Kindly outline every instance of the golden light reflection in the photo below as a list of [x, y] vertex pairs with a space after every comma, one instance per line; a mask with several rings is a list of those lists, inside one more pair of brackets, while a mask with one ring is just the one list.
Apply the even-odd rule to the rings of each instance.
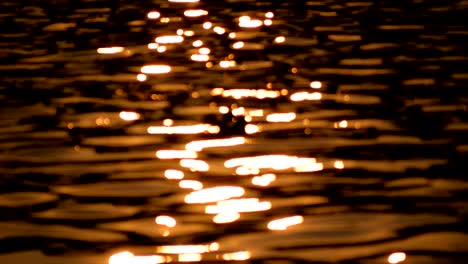
[[195, 41], [191, 44], [195, 47], [201, 47], [203, 45], [203, 41], [201, 40], [197, 40]]
[[245, 42], [239, 41], [237, 43], [236, 41], [233, 45], [234, 50], [235, 49], [239, 49], [243, 48], [245, 44], [243, 43]]
[[208, 15], [208, 11], [200, 9], [196, 9], [192, 10], [188, 10], [184, 11], [184, 15], [187, 17], [197, 17], [201, 16]]
[[406, 254], [403, 252], [394, 252], [396, 253], [392, 253], [388, 258], [388, 263], [393, 264], [399, 263], [405, 261], [406, 259]]
[[210, 252], [210, 245], [171, 245], [167, 246], [160, 246], [156, 248], [157, 253], [170, 254], [198, 254]]
[[211, 28], [212, 27], [212, 23], [210, 22], [204, 22], [202, 26], [203, 28], [207, 30]]
[[218, 34], [221, 35], [225, 33], [226, 31], [224, 28], [217, 26], [213, 28], [213, 31]]
[[225, 106], [220, 106], [222, 107], [219, 107], [218, 111], [223, 114], [225, 114], [229, 113], [229, 107]]
[[158, 19], [160, 17], [160, 13], [156, 11], [152, 11], [148, 13], [147, 16], [149, 19]]
[[137, 76], [137, 80], [141, 82], [143, 82], [147, 80], [147, 75], [143, 74], [138, 74]]
[[198, 51], [199, 53], [203, 55], [207, 55], [210, 54], [211, 50], [209, 48], [203, 47], [205, 48], [200, 48]]
[[146, 65], [141, 68], [141, 72], [147, 74], [161, 74], [168, 73], [171, 71], [171, 67], [167, 65]]
[[183, 32], [184, 36], [190, 37], [195, 35], [195, 32], [192, 30], [187, 30]]
[[113, 54], [123, 52], [125, 49], [122, 47], [105, 47], [103, 48], [99, 48], [97, 49], [97, 53], [102, 54]]
[[179, 187], [184, 189], [201, 190], [203, 188], [203, 184], [201, 182], [194, 180], [183, 180], [179, 182]]
[[184, 38], [184, 37], [177, 35], [168, 35], [166, 36], [162, 36], [155, 38], [155, 42], [159, 43], [160, 44], [170, 44], [179, 43], [183, 42]]
[[214, 88], [211, 92], [211, 94], [215, 96], [217, 95], [221, 95], [224, 97], [231, 97], [235, 99], [241, 99], [245, 97], [255, 97], [259, 99], [272, 98], [276, 98], [280, 96], [280, 92], [271, 90], [261, 89], [231, 89], [225, 90], [222, 88]]
[[123, 251], [125, 252], [120, 252], [113, 255], [109, 258], [108, 263], [111, 264], [128, 264], [132, 263], [133, 257], [134, 259], [134, 254], [128, 251]]
[[337, 169], [344, 169], [344, 162], [339, 160], [338, 160], [334, 162], [334, 167]]
[[193, 253], [189, 254], [185, 253], [183, 254], [179, 254], [178, 258], [179, 262], [194, 262], [201, 261], [202, 257], [202, 255], [197, 253]]
[[272, 12], [267, 12], [266, 14], [265, 12], [265, 17], [267, 18], [271, 18], [270, 19], [274, 17], [274, 13]]
[[253, 134], [257, 133], [261, 131], [261, 128], [259, 126], [251, 124], [247, 124], [244, 129], [247, 134]]
[[230, 261], [242, 261], [250, 259], [251, 255], [249, 251], [239, 251], [241, 252], [226, 253], [222, 255], [223, 260]]
[[232, 39], [236, 38], [237, 34], [234, 32], [230, 32], [232, 33], [229, 33], [228, 37]]
[[266, 120], [269, 122], [289, 122], [293, 121], [296, 117], [296, 114], [292, 112], [290, 113], [279, 113], [271, 114], [267, 115]]
[[237, 212], [225, 212], [218, 214], [213, 217], [213, 222], [219, 224], [231, 223], [236, 221], [240, 218], [240, 214]]
[[232, 137], [234, 138], [206, 140], [194, 141], [193, 141], [185, 145], [186, 150], [195, 151], [201, 151], [206, 148], [219, 147], [223, 147], [234, 146], [244, 144], [246, 143], [246, 139], [243, 137]]
[[265, 211], [271, 209], [271, 202], [266, 201], [260, 202], [258, 198], [245, 198], [241, 199], [233, 199], [222, 201], [218, 201], [216, 205], [207, 205], [205, 209], [205, 213], [210, 214], [219, 214], [231, 212], [243, 213], [244, 212], [252, 212]]
[[183, 179], [184, 177], [184, 173], [181, 171], [173, 169], [167, 169], [169, 170], [165, 170], [164, 175], [167, 179]]
[[163, 121], [163, 125], [166, 126], [172, 126], [174, 123], [175, 122], [171, 119], [164, 119]]
[[165, 46], [159, 46], [158, 48], [157, 46], [157, 51], [160, 53], [162, 53], [166, 51], [167, 49], [167, 47]]
[[274, 22], [270, 19], [265, 19], [263, 22], [264, 25], [267, 26], [271, 26], [273, 23]]
[[347, 128], [348, 126], [348, 121], [344, 120], [341, 121], [336, 123], [334, 123], [334, 127], [337, 128]]
[[321, 163], [314, 163], [310, 162], [312, 163], [297, 165], [299, 166], [294, 167], [294, 171], [299, 172], [314, 172], [323, 170], [323, 164]]
[[274, 42], [279, 43], [284, 43], [286, 40], [287, 39], [283, 36], [279, 36], [275, 38], [274, 41]]
[[194, 61], [204, 62], [209, 60], [209, 55], [197, 54], [192, 54], [191, 56], [191, 60]]
[[253, 177], [252, 180], [252, 184], [259, 186], [263, 186], [264, 187], [269, 185], [274, 181], [276, 180], [276, 175], [274, 174], [263, 174], [265, 175], [257, 176]]
[[158, 150], [156, 153], [156, 157], [160, 159], [192, 159], [197, 158], [197, 153], [193, 151], [181, 150]]
[[218, 133], [220, 129], [218, 126], [214, 126], [207, 124], [197, 124], [199, 125], [185, 126], [154, 126], [148, 127], [147, 132], [150, 134], [199, 134], [208, 132], [209, 133], [214, 134]]
[[307, 92], [299, 92], [292, 94], [290, 97], [291, 101], [295, 101], [295, 102], [299, 101], [312, 100], [318, 100], [322, 99], [322, 94], [318, 92], [309, 93]]
[[183, 35], [184, 34], [184, 30], [182, 29], [178, 29], [176, 32], [177, 35]]
[[241, 16], [240, 18], [239, 16], [239, 21], [238, 25], [241, 27], [248, 28], [254, 28], [259, 27], [264, 23], [260, 20], [256, 19], [252, 19], [251, 17], [247, 16]]
[[224, 164], [225, 168], [242, 167], [262, 169], [270, 168], [276, 170], [282, 170], [292, 168], [307, 168], [312, 165], [322, 164], [320, 163], [316, 163], [316, 158], [300, 158], [295, 156], [279, 155], [265, 155], [261, 156], [257, 156], [231, 159], [226, 161]]
[[195, 3], [200, 1], [198, 0], [169, 0], [169, 2], [180, 3]]
[[241, 116], [245, 114], [245, 108], [243, 107], [240, 107], [232, 109], [232, 114], [235, 116]]
[[303, 216], [298, 215], [296, 216], [288, 217], [280, 219], [270, 221], [268, 224], [268, 229], [273, 230], [285, 230], [291, 226], [296, 225], [303, 223]]
[[238, 175], [244, 176], [247, 175], [256, 175], [260, 173], [260, 170], [257, 168], [253, 168], [240, 166], [240, 167], [237, 168], [235, 173]]
[[216, 187], [208, 188], [196, 191], [195, 191], [185, 196], [185, 202], [189, 204], [200, 203], [200, 204], [207, 203], [216, 202], [224, 200], [244, 196], [245, 192], [244, 188], [236, 186], [220, 186]]
[[160, 215], [162, 216], [157, 216], [155, 219], [155, 223], [161, 225], [167, 226], [167, 227], [171, 228], [175, 227], [177, 223], [175, 219], [172, 217], [165, 215]]
[[220, 61], [219, 66], [223, 68], [227, 68], [236, 66], [236, 62], [232, 60], [222, 60], [224, 61]]
[[322, 87], [322, 83], [319, 81], [314, 81], [310, 83], [310, 87], [314, 89], [320, 89]]
[[121, 113], [120, 111], [119, 117], [123, 120], [127, 121], [131, 121], [138, 120], [140, 118], [140, 114], [136, 113], [137, 112], [132, 112], [122, 111]]
[[152, 264], [163, 263], [167, 261], [165, 257], [163, 256], [156, 255], [146, 256], [136, 256], [132, 253], [128, 251], [124, 251], [124, 252], [117, 253], [111, 256], [109, 259], [108, 263], [111, 264]]
[[188, 159], [183, 159], [180, 161], [180, 165], [183, 167], [188, 168], [192, 171], [208, 171], [210, 167], [209, 168], [209, 164], [204, 161], [200, 160], [196, 160], [187, 158]]

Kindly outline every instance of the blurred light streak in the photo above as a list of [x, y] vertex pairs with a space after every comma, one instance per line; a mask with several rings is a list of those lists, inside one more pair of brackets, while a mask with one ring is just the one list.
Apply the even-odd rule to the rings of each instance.
[[169, 170], [165, 170], [164, 175], [167, 179], [183, 179], [184, 177], [184, 173], [182, 171], [171, 169], [167, 169]]
[[290, 113], [276, 113], [267, 115], [266, 120], [269, 122], [290, 122], [294, 120], [296, 118], [296, 114], [292, 112]]
[[199, 134], [207, 132], [214, 134], [215, 134], [220, 131], [218, 126], [214, 126], [207, 124], [197, 124], [199, 125], [185, 126], [152, 126], [148, 127], [147, 132], [150, 134]]
[[287, 39], [283, 36], [279, 36], [275, 38], [274, 41], [274, 42], [279, 43], [284, 43], [286, 40]]
[[149, 19], [158, 19], [160, 17], [160, 13], [156, 11], [152, 11], [148, 13], [147, 16]]
[[137, 76], [137, 80], [141, 82], [143, 82], [147, 80], [147, 76], [144, 74], [138, 74]]
[[201, 47], [203, 45], [203, 41], [201, 40], [197, 40], [195, 41], [191, 44], [195, 47]]
[[167, 227], [171, 228], [175, 227], [177, 223], [175, 219], [172, 217], [165, 215], [160, 215], [162, 216], [157, 216], [155, 219], [155, 223], [161, 225], [167, 226]]
[[200, 9], [195, 9], [191, 10], [188, 10], [184, 11], [184, 15], [187, 17], [197, 17], [201, 16], [208, 15], [208, 11]]
[[181, 150], [158, 150], [156, 153], [156, 157], [160, 159], [192, 159], [197, 158], [197, 153], [193, 151]]
[[216, 202], [232, 198], [244, 196], [245, 192], [244, 188], [236, 186], [218, 186], [216, 187], [208, 188], [196, 191], [193, 192], [185, 196], [185, 202], [189, 204], [198, 203], [202, 204], [207, 203]]
[[245, 44], [243, 43], [245, 42], [239, 41], [237, 43], [236, 41], [233, 45], [234, 50], [235, 49], [239, 49], [243, 48]]
[[160, 44], [168, 44], [179, 43], [183, 42], [184, 38], [184, 37], [177, 35], [169, 35], [165, 36], [162, 36], [155, 38], [155, 42], [156, 42]]
[[334, 167], [337, 169], [344, 169], [344, 163], [345, 162], [341, 161], [338, 160], [334, 162]]
[[322, 87], [322, 83], [319, 81], [314, 81], [310, 83], [310, 87], [314, 89], [320, 89]]
[[97, 53], [102, 54], [113, 54], [123, 52], [125, 49], [122, 47], [105, 47], [103, 48], [99, 48], [97, 49]]
[[245, 198], [241, 199], [233, 199], [222, 201], [218, 201], [216, 205], [207, 205], [205, 208], [205, 214], [217, 214], [233, 212], [241, 213], [246, 212], [252, 212], [265, 211], [271, 209], [271, 202], [266, 201], [260, 202], [258, 198]]
[[261, 130], [259, 126], [251, 124], [247, 124], [244, 129], [247, 134], [254, 134], [260, 132]]
[[209, 164], [204, 161], [200, 160], [191, 159], [187, 158], [188, 159], [183, 159], [180, 161], [180, 165], [183, 167], [188, 168], [192, 171], [208, 171], [210, 167], [209, 168]]
[[168, 73], [171, 71], [171, 67], [167, 65], [146, 65], [141, 68], [141, 72], [147, 74], [161, 74]]
[[299, 92], [295, 93], [290, 96], [291, 101], [295, 101], [295, 102], [299, 101], [312, 100], [318, 100], [322, 99], [322, 94], [318, 92], [311, 93], [305, 92]]
[[191, 60], [194, 61], [204, 62], [209, 60], [209, 55], [197, 54], [192, 54], [191, 56]]
[[394, 252], [396, 253], [392, 253], [388, 258], [388, 263], [393, 264], [399, 263], [405, 261], [406, 259], [406, 254], [403, 252]]
[[127, 121], [131, 121], [138, 120], [140, 118], [140, 114], [136, 113], [137, 112], [132, 112], [122, 111], [121, 113], [120, 111], [119, 117], [123, 120]]
[[268, 224], [268, 229], [273, 230], [285, 230], [289, 227], [295, 225], [297, 225], [303, 223], [303, 217], [298, 215], [299, 216], [294, 216], [270, 221]]
[[213, 222], [219, 224], [230, 223], [234, 222], [240, 218], [240, 214], [237, 212], [225, 212], [218, 214], [213, 217]]
[[242, 261], [250, 259], [251, 255], [249, 251], [239, 251], [241, 252], [225, 253], [222, 256], [223, 260], [230, 261]]
[[196, 262], [201, 261], [202, 257], [202, 255], [197, 253], [185, 253], [183, 254], [179, 254], [178, 258], [179, 262]]
[[199, 190], [203, 188], [203, 184], [201, 182], [194, 180], [183, 180], [179, 182], [179, 187], [185, 189]]
[[234, 146], [244, 144], [246, 143], [246, 139], [243, 137], [232, 137], [234, 138], [220, 139], [206, 140], [194, 141], [189, 143], [185, 145], [186, 150], [195, 151], [201, 151], [206, 148]]
[[203, 28], [207, 30], [211, 28], [212, 27], [212, 23], [210, 22], [204, 22], [202, 26]]
[[276, 180], [276, 175], [274, 174], [263, 174], [265, 175], [257, 176], [253, 177], [252, 180], [252, 184], [259, 186], [263, 186], [264, 187], [270, 185], [271, 183], [272, 182]]

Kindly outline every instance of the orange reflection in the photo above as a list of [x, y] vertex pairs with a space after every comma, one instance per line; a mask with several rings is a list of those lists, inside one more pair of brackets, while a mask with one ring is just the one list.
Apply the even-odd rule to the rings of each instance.
[[263, 22], [263, 23], [265, 26], [269, 26], [273, 24], [273, 21], [269, 19], [265, 19]]
[[234, 222], [240, 218], [240, 214], [237, 212], [223, 212], [213, 217], [213, 222], [219, 224], [231, 223]]
[[206, 148], [219, 147], [223, 147], [234, 146], [244, 144], [246, 143], [246, 139], [243, 137], [232, 137], [234, 138], [208, 140], [194, 141], [187, 144], [185, 148], [188, 150], [195, 151], [200, 151]]
[[320, 89], [322, 87], [322, 83], [318, 81], [314, 81], [310, 83], [310, 87], [316, 89]]
[[276, 98], [280, 96], [280, 92], [276, 91], [269, 90], [263, 89], [233, 89], [225, 90], [222, 88], [214, 88], [211, 92], [212, 95], [221, 95], [224, 97], [231, 97], [237, 99], [239, 99], [247, 97], [255, 97], [259, 99], [270, 98]]
[[124, 252], [117, 253], [111, 256], [109, 259], [108, 263], [111, 264], [153, 264], [162, 263], [166, 262], [166, 258], [163, 256], [156, 255], [146, 256], [136, 256], [132, 253], [128, 251], [124, 251]]
[[203, 41], [201, 40], [197, 40], [195, 41], [191, 44], [195, 47], [201, 47], [203, 45]]
[[245, 126], [245, 132], [248, 134], [254, 134], [260, 132], [261, 130], [259, 126], [251, 124], [249, 124]]
[[208, 55], [198, 54], [194, 54], [192, 55], [191, 56], [191, 60], [194, 61], [204, 62], [209, 60], [209, 56]]
[[167, 179], [183, 179], [184, 177], [184, 173], [181, 171], [173, 169], [167, 169], [169, 170], [165, 170], [164, 175]]
[[220, 61], [219, 66], [223, 68], [235, 67], [236, 66], [236, 62], [232, 60], [222, 60], [224, 61]]
[[251, 255], [250, 252], [246, 251], [239, 251], [241, 252], [226, 253], [222, 255], [223, 260], [232, 261], [242, 261], [250, 259]]
[[125, 49], [122, 47], [106, 47], [104, 48], [99, 48], [97, 49], [97, 53], [102, 54], [113, 54], [123, 52]]
[[151, 13], [150, 11], [147, 15], [148, 18], [151, 19], [158, 19], [160, 17], [160, 13], [156, 11], [152, 11]]
[[156, 157], [160, 159], [186, 159], [197, 158], [197, 153], [192, 151], [182, 150], [158, 150], [156, 153]]
[[279, 43], [284, 43], [286, 40], [287, 39], [283, 36], [279, 36], [275, 38], [274, 41], [274, 42]]
[[205, 209], [205, 213], [210, 214], [218, 214], [230, 212], [235, 212], [239, 213], [246, 212], [250, 212], [265, 211], [271, 209], [271, 203], [267, 201], [261, 202], [260, 203], [258, 198], [243, 198], [241, 199], [234, 199], [222, 201], [218, 201], [216, 205], [207, 205]]
[[274, 17], [274, 13], [272, 12], [267, 12], [266, 14], [265, 12], [265, 17], [267, 18], [271, 18], [270, 19]]
[[147, 76], [144, 74], [138, 74], [137, 76], [137, 80], [141, 82], [146, 81], [147, 80]]
[[[147, 74], [161, 74], [168, 73], [171, 71], [171, 67], [167, 65], [146, 65], [141, 68], [141, 72]], [[160, 48], [159, 46], [158, 50]]]
[[276, 179], [276, 175], [274, 174], [263, 174], [265, 175], [257, 176], [253, 177], [252, 180], [252, 184], [259, 186], [267, 186], [271, 184], [271, 182], [275, 181]]
[[315, 164], [322, 164], [320, 163], [316, 163], [316, 158], [300, 158], [295, 156], [279, 155], [264, 155], [262, 156], [247, 157], [241, 158], [236, 158], [228, 160], [224, 163], [226, 168], [241, 167], [264, 169], [269, 168], [276, 170], [282, 170], [290, 168], [295, 168], [306, 167]]
[[194, 180], [183, 180], [179, 182], [179, 187], [184, 189], [201, 190], [203, 188], [203, 184], [201, 182]]
[[203, 28], [207, 30], [211, 28], [212, 27], [212, 23], [210, 22], [204, 22], [202, 26]]
[[169, 0], [169, 2], [180, 3], [195, 3], [200, 1], [198, 0]]
[[147, 132], [150, 134], [198, 134], [207, 132], [210, 133], [214, 134], [218, 133], [220, 129], [218, 126], [214, 126], [206, 124], [197, 124], [199, 125], [185, 126], [154, 126], [148, 127]]
[[303, 217], [299, 215], [298, 216], [294, 216], [270, 221], [268, 224], [268, 228], [271, 230], [285, 230], [291, 226], [296, 225], [303, 223]]
[[324, 164], [320, 163], [311, 162], [307, 164], [302, 164], [295, 167], [294, 170], [297, 172], [314, 172], [323, 170], [323, 165]]
[[334, 167], [337, 169], [343, 169], [344, 167], [344, 163], [345, 162], [341, 161], [338, 160], [334, 162]]
[[217, 187], [208, 188], [193, 192], [185, 196], [185, 202], [189, 204], [198, 203], [205, 203], [216, 202], [232, 198], [244, 196], [245, 192], [244, 188], [235, 186], [219, 186]]
[[233, 45], [234, 50], [235, 49], [239, 49], [243, 48], [245, 44], [243, 43], [245, 42], [240, 41], [239, 42], [235, 42]]
[[405, 261], [406, 259], [406, 254], [403, 252], [394, 252], [396, 253], [392, 253], [388, 258], [388, 263], [393, 264], [399, 263]]
[[250, 18], [252, 17], [246, 16], [242, 16], [240, 17], [239, 18], [239, 26], [242, 27], [247, 28], [251, 28], [260, 27], [263, 23], [261, 20], [255, 19]]
[[167, 49], [167, 47], [165, 46], [159, 46], [158, 48], [157, 46], [157, 51], [160, 53], [162, 53], [166, 51]]
[[156, 248], [157, 253], [170, 254], [197, 254], [206, 253], [212, 251], [211, 248], [212, 248], [210, 243], [209, 245], [180, 245], [160, 246]]
[[177, 35], [170, 35], [166, 36], [161, 36], [156, 38], [155, 41], [156, 42], [160, 44], [168, 44], [179, 43], [183, 42], [184, 38], [184, 37]]
[[322, 94], [318, 92], [309, 93], [307, 92], [298, 92], [291, 95], [290, 98], [292, 101], [296, 101], [313, 100], [318, 100], [322, 99]]
[[162, 216], [157, 216], [155, 219], [155, 223], [157, 224], [166, 226], [170, 228], [175, 227], [177, 223], [175, 219], [169, 216], [165, 215], [160, 215]]
[[134, 259], [134, 254], [128, 251], [123, 251], [125, 252], [120, 252], [115, 254], [110, 257], [108, 263], [111, 264], [128, 264], [132, 263], [133, 257]]
[[267, 115], [266, 120], [269, 122], [289, 122], [293, 121], [296, 117], [296, 114], [292, 112], [290, 113], [279, 113], [271, 114]]
[[213, 31], [218, 34], [221, 35], [225, 33], [226, 31], [224, 28], [217, 26], [213, 28]]
[[121, 113], [120, 111], [119, 117], [123, 120], [127, 121], [131, 121], [138, 120], [140, 118], [140, 114], [136, 113], [137, 112], [132, 112], [122, 111]]
[[202, 255], [197, 253], [188, 253], [190, 254], [185, 253], [183, 254], [179, 254], [178, 258], [179, 262], [194, 262], [201, 261], [202, 257]]
[[180, 165], [183, 167], [188, 168], [192, 171], [208, 171], [210, 167], [209, 166], [206, 162], [201, 160], [187, 159], [183, 159], [180, 161]]
[[210, 54], [211, 50], [209, 48], [203, 47], [205, 48], [200, 48], [198, 51], [199, 53], [203, 55], [207, 55]]
[[187, 17], [197, 17], [201, 16], [208, 15], [208, 11], [200, 9], [195, 10], [195, 9], [193, 10], [188, 10], [184, 11], [184, 15]]

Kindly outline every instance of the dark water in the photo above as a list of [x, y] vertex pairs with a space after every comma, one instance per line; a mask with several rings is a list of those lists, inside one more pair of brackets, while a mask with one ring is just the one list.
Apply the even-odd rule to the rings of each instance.
[[5, 0], [0, 3], [1, 38], [0, 127], [0, 263], [147, 264], [185, 262], [215, 263], [465, 263], [468, 256], [468, 236], [464, 223], [468, 216], [466, 168], [468, 145], [466, 134], [468, 129], [467, 1], [299, 1], [207, 0], [196, 3], [173, 3], [166, 1], [94, 1], [90, 0], [20, 1]]

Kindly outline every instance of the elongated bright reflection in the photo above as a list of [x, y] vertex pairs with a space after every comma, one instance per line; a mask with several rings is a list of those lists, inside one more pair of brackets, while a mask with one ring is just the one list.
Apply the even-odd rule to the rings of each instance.
[[261, 128], [259, 126], [251, 124], [247, 124], [244, 129], [247, 134], [253, 134], [257, 133], [261, 131]]
[[218, 34], [221, 35], [225, 33], [226, 31], [224, 28], [217, 26], [213, 28], [213, 31]]
[[158, 253], [171, 254], [198, 254], [210, 252], [210, 245], [172, 245], [168, 246], [161, 246], [156, 249]]
[[218, 126], [214, 126], [207, 124], [197, 124], [199, 125], [185, 126], [154, 126], [148, 127], [147, 132], [150, 134], [194, 134], [209, 133], [214, 134], [218, 133], [220, 129], [219, 128]]
[[263, 23], [261, 20], [255, 19], [251, 19], [249, 16], [248, 19], [244, 17], [241, 17], [239, 20], [239, 27], [248, 28], [254, 28], [259, 27], [263, 25]]
[[299, 92], [295, 93], [290, 96], [291, 101], [297, 101], [314, 100], [318, 100], [322, 99], [322, 94], [318, 92], [309, 93], [307, 92]]
[[125, 252], [121, 252], [113, 255], [109, 258], [109, 264], [155, 264], [162, 263], [166, 262], [166, 258], [163, 256], [156, 255], [144, 256], [135, 256], [133, 253], [126, 251]]
[[388, 258], [388, 263], [393, 264], [399, 263], [405, 261], [406, 259], [406, 254], [403, 252], [394, 252], [396, 253], [392, 253]]
[[188, 168], [192, 171], [208, 171], [210, 167], [209, 168], [209, 164], [204, 161], [200, 160], [188, 159], [184, 159], [180, 161], [180, 165], [183, 167]]
[[203, 45], [203, 41], [201, 40], [197, 40], [195, 41], [191, 44], [195, 47], [201, 47]]
[[236, 49], [240, 49], [244, 47], [245, 46], [244, 42], [240, 41], [237, 42], [236, 41], [233, 45], [233, 48]]
[[306, 166], [312, 164], [316, 164], [316, 158], [302, 158], [294, 156], [280, 155], [264, 155], [262, 156], [257, 156], [240, 158], [236, 158], [228, 160], [223, 164], [227, 168], [239, 167], [241, 166], [249, 168], [256, 168], [260, 169], [269, 168], [277, 170], [281, 170], [303, 166]]
[[185, 253], [183, 254], [179, 254], [178, 258], [179, 262], [197, 262], [201, 261], [202, 257], [202, 255], [197, 253], [193, 253], [189, 254]]
[[223, 254], [222, 256], [223, 260], [230, 261], [242, 261], [250, 259], [251, 255], [249, 251], [239, 251], [241, 252], [227, 253]]
[[195, 3], [200, 1], [198, 0], [169, 0], [169, 2], [180, 3]]
[[148, 13], [147, 16], [149, 19], [158, 19], [160, 17], [160, 13], [156, 11], [152, 11]]
[[177, 35], [170, 35], [166, 36], [161, 36], [156, 38], [155, 41], [156, 42], [160, 44], [168, 44], [179, 43], [183, 42], [184, 38], [184, 37]]
[[147, 80], [147, 76], [144, 74], [137, 74], [137, 80], [141, 82], [143, 82]]
[[175, 219], [172, 217], [165, 215], [160, 215], [162, 216], [157, 216], [155, 219], [155, 223], [157, 224], [166, 226], [171, 228], [176, 226], [177, 223]]
[[199, 54], [192, 54], [191, 56], [191, 60], [194, 61], [204, 62], [209, 60], [209, 55]]
[[200, 151], [206, 148], [234, 146], [244, 144], [246, 143], [246, 139], [243, 137], [232, 137], [234, 138], [206, 140], [196, 141], [195, 141], [188, 143], [185, 148], [188, 150], [195, 151]]
[[187, 17], [197, 17], [201, 16], [208, 15], [208, 11], [200, 9], [195, 9], [197, 10], [193, 9], [195, 10], [188, 10], [184, 11], [184, 15]]
[[260, 202], [258, 198], [244, 198], [242, 199], [233, 199], [222, 201], [218, 201], [216, 205], [207, 205], [205, 209], [205, 213], [210, 214], [217, 214], [229, 212], [236, 212], [240, 213], [245, 212], [250, 212], [265, 211], [271, 209], [271, 203], [267, 201]]
[[171, 67], [167, 65], [146, 65], [141, 68], [141, 72], [147, 74], [161, 74], [168, 73], [171, 71]]
[[105, 47], [103, 48], [99, 48], [97, 49], [97, 53], [102, 54], [113, 54], [123, 52], [125, 49], [122, 47]]
[[156, 153], [156, 157], [160, 159], [190, 159], [197, 158], [197, 153], [193, 151], [181, 150], [158, 150]]
[[296, 114], [291, 112], [292, 113], [279, 113], [271, 114], [267, 115], [266, 120], [269, 122], [289, 122], [293, 121], [296, 117]]
[[253, 177], [252, 180], [252, 184], [259, 186], [267, 186], [271, 184], [271, 182], [275, 181], [276, 179], [276, 175], [274, 174], [263, 174], [265, 175], [257, 176]]
[[167, 179], [183, 179], [184, 177], [184, 173], [181, 171], [173, 169], [167, 169], [169, 170], [165, 170], [164, 175]]
[[268, 224], [268, 228], [271, 230], [285, 230], [291, 226], [296, 225], [303, 223], [303, 217], [298, 215], [299, 216], [296, 216], [288, 217], [271, 221]]
[[208, 188], [193, 192], [185, 196], [185, 202], [189, 204], [197, 203], [201, 203], [201, 204], [205, 203], [216, 202], [232, 198], [244, 196], [245, 192], [244, 188], [235, 186], [219, 186], [217, 187]]
[[338, 160], [334, 162], [334, 167], [337, 169], [344, 169], [344, 162], [339, 160]]
[[284, 43], [286, 40], [287, 39], [283, 36], [279, 36], [275, 38], [274, 41], [274, 42], [279, 43]]
[[179, 187], [184, 189], [201, 190], [203, 188], [203, 184], [201, 182], [194, 180], [183, 180], [179, 182]]
[[321, 163], [317, 163], [312, 162], [304, 164], [297, 165], [299, 166], [294, 167], [294, 171], [299, 172], [314, 172], [323, 170], [323, 164]]
[[133, 257], [134, 259], [134, 254], [128, 251], [123, 251], [125, 252], [120, 252], [113, 255], [109, 258], [108, 263], [111, 264], [128, 264], [132, 263]]
[[210, 22], [204, 22], [202, 26], [203, 28], [207, 30], [211, 28], [212, 27], [212, 23]]
[[140, 118], [140, 114], [136, 113], [137, 112], [132, 112], [122, 111], [121, 113], [120, 111], [119, 117], [123, 120], [127, 121], [131, 121], [138, 120]]
[[310, 87], [314, 89], [320, 89], [322, 87], [322, 83], [319, 81], [314, 81], [310, 83]]
[[240, 214], [237, 212], [223, 212], [219, 214], [218, 214], [213, 217], [213, 222], [219, 224], [231, 223], [234, 222], [240, 218]]
[[220, 61], [219, 66], [223, 68], [228, 68], [236, 66], [236, 62], [232, 60], [222, 60], [224, 61]]

